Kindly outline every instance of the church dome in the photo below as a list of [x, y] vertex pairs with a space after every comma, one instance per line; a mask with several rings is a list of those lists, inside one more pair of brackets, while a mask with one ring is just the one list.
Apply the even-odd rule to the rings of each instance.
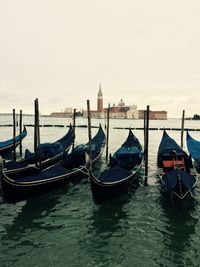
[[122, 100], [124, 99], [121, 99], [118, 105], [120, 107], [124, 107], [125, 105], [124, 101]]

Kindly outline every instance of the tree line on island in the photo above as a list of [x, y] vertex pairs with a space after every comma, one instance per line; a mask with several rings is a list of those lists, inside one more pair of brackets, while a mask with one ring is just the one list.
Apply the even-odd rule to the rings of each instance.
[[193, 117], [189, 117], [185, 119], [189, 120], [200, 120], [200, 115], [196, 114], [195, 113]]

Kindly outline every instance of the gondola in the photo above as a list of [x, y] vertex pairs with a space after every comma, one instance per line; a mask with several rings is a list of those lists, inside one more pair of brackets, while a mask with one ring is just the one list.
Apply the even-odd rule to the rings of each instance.
[[48, 158], [53, 158], [53, 157], [61, 152], [65, 151], [68, 152], [74, 140], [74, 131], [72, 126], [70, 123], [69, 129], [65, 135], [63, 137], [52, 143], [44, 143], [40, 144], [36, 151], [37, 155], [35, 155], [35, 152], [30, 152], [27, 148], [25, 151], [25, 159], [23, 159], [27, 162], [31, 162], [34, 161], [39, 157], [42, 159], [40, 160], [44, 160]]
[[[89, 147], [89, 143], [85, 145], [79, 145], [69, 154], [64, 154], [64, 159], [61, 165], [56, 164], [38, 173], [31, 175], [22, 175], [16, 179], [14, 175], [9, 176], [5, 173], [4, 169], [1, 170], [0, 175], [1, 187], [2, 195], [5, 201], [9, 203], [13, 203], [33, 197], [47, 191], [55, 189], [68, 182], [80, 177], [87, 177], [88, 174], [87, 171], [86, 153], [88, 153]], [[91, 141], [91, 146], [92, 148], [91, 153], [92, 159], [92, 163], [95, 163], [100, 157], [103, 151], [105, 144], [105, 134], [100, 125], [98, 132]]]
[[15, 146], [16, 148], [25, 137], [26, 137], [27, 133], [27, 132], [25, 125], [23, 131], [19, 135], [15, 137], [15, 139], [13, 138], [6, 141], [0, 142], [0, 154], [3, 158], [10, 154], [14, 149], [14, 139], [15, 141]]
[[90, 178], [91, 188], [93, 199], [95, 203], [99, 204], [106, 201], [123, 192], [127, 190], [128, 186], [131, 183], [138, 181], [138, 174], [141, 168], [143, 155], [142, 147], [138, 139], [134, 135], [130, 128], [129, 133], [127, 138], [120, 148], [110, 157], [109, 163], [105, 170], [97, 177], [95, 176], [93, 171], [91, 170], [90, 174]]
[[200, 141], [199, 141], [195, 139], [190, 135], [188, 131], [187, 132], [186, 137], [187, 147], [190, 154], [194, 161], [194, 166], [198, 174], [199, 172], [200, 174]]
[[197, 180], [196, 179], [196, 173], [192, 163], [191, 159], [187, 153], [177, 144], [175, 140], [170, 137], [164, 129], [162, 138], [159, 146], [157, 158], [158, 172], [161, 184], [161, 188], [164, 195], [168, 195], [173, 200], [175, 204], [179, 204], [183, 203], [183, 200], [189, 199], [193, 195]]
[[22, 176], [20, 175], [28, 175], [36, 173], [41, 171], [41, 169], [45, 169], [50, 166], [53, 165], [58, 162], [63, 160], [63, 152], [67, 152], [69, 151], [74, 139], [74, 134], [73, 127], [70, 125], [69, 129], [66, 134], [55, 142], [53, 143], [44, 143], [40, 145], [37, 149], [37, 155], [26, 150], [24, 158], [18, 161], [7, 161], [4, 165], [4, 170], [5, 174], [9, 176], [11, 175], [15, 177], [15, 178], [20, 177]]

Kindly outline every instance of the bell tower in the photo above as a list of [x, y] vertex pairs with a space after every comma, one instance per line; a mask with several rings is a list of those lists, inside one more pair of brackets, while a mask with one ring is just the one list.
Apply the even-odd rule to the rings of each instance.
[[102, 112], [103, 110], [103, 96], [101, 87], [101, 83], [99, 86], [98, 96], [97, 101], [97, 110], [98, 112]]

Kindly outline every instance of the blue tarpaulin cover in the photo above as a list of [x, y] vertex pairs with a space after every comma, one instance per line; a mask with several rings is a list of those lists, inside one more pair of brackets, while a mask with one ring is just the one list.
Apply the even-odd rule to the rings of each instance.
[[164, 182], [167, 188], [171, 190], [175, 188], [176, 185], [179, 178], [180, 176], [180, 180], [183, 185], [189, 190], [192, 190], [196, 182], [196, 180], [194, 176], [186, 172], [179, 169], [175, 169], [175, 170], [169, 172], [163, 175], [162, 179]]
[[176, 151], [177, 155], [179, 156], [183, 155], [184, 157], [186, 154], [176, 142], [176, 141], [169, 136], [164, 129], [163, 134], [163, 136], [161, 142], [159, 146], [158, 152], [158, 156], [161, 155], [166, 155], [171, 154], [169, 153], [173, 150]]
[[99, 178], [100, 181], [103, 182], [113, 182], [122, 180], [132, 175], [131, 171], [125, 169], [121, 167], [116, 165], [116, 166], [113, 167], [109, 169], [102, 172]]
[[196, 140], [190, 136], [191, 135], [187, 132], [186, 138], [187, 142], [187, 147], [189, 152], [194, 160], [198, 160], [196, 161], [200, 160], [200, 141]]
[[65, 175], [65, 174], [70, 172], [70, 170], [67, 170], [65, 167], [61, 166], [52, 166], [52, 167], [39, 173], [23, 177], [21, 178], [19, 178], [15, 181], [22, 182], [31, 182], [35, 181], [37, 182], [52, 178], [55, 178], [61, 175]]
[[[71, 125], [68, 131], [65, 136], [53, 143], [46, 143], [40, 144], [38, 148], [37, 147], [37, 152], [38, 156], [41, 155], [41, 158], [44, 159], [51, 158], [62, 152], [63, 152], [72, 144], [73, 138], [73, 129]], [[35, 159], [35, 154], [34, 152], [30, 152], [27, 148], [25, 151], [25, 158], [28, 159]]]

